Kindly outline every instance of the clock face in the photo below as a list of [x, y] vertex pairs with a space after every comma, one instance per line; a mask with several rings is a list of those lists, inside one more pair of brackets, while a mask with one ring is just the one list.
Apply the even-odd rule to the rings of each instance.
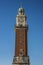
[[18, 22], [24, 22], [24, 19], [21, 15], [18, 19]]

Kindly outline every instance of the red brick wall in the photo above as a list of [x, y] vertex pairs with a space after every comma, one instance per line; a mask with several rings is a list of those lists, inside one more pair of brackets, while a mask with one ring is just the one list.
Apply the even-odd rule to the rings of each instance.
[[15, 56], [19, 56], [20, 49], [23, 49], [23, 55], [26, 56], [27, 56], [27, 29], [25, 28], [20, 29], [22, 28], [16, 28], [16, 37], [15, 50]]

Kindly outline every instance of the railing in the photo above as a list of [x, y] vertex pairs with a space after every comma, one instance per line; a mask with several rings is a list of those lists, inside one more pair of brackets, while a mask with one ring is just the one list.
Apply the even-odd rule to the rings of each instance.
[[29, 56], [25, 57], [24, 56], [22, 57], [16, 56], [18, 57], [14, 57], [13, 62], [13, 64], [23, 63], [24, 65], [24, 63], [27, 64], [29, 63]]

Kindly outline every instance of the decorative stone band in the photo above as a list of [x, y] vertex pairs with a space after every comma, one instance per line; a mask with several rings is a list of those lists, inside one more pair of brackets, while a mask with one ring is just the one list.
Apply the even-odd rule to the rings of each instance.
[[18, 29], [27, 29], [28, 31], [28, 26], [15, 26], [15, 30]]
[[19, 56], [21, 57], [17, 56], [19, 57], [14, 57], [13, 62], [13, 64], [22, 64], [20, 63], [25, 64], [29, 64], [29, 56], [26, 57], [22, 56], [24, 57]]

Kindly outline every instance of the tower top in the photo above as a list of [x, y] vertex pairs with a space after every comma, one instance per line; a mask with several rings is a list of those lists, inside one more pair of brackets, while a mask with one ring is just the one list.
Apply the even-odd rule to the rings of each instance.
[[24, 14], [24, 10], [21, 6], [18, 11], [19, 14], [22, 15]]

